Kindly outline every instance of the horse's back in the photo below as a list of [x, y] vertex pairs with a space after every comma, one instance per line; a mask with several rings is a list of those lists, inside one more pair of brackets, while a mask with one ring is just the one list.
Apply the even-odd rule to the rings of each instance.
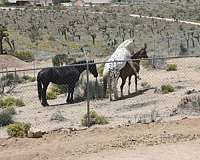
[[108, 70], [113, 70], [113, 69], [117, 70], [121, 70], [126, 64], [126, 60], [129, 60], [131, 57], [131, 55], [129, 51], [125, 48], [120, 48], [116, 50], [110, 57], [107, 61], [106, 65], [105, 63], [104, 71], [104, 75], [105, 75], [110, 71]]
[[38, 74], [38, 78], [39, 78], [44, 82], [51, 82], [56, 84], [60, 84], [73, 83], [73, 81], [77, 81], [79, 77], [79, 72], [74, 68], [76, 67], [56, 67], [54, 68], [45, 68], [41, 70]]

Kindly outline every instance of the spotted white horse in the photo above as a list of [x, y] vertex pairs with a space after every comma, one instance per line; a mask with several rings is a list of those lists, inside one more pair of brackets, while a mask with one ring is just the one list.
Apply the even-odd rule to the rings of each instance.
[[113, 87], [114, 91], [114, 95], [116, 99], [118, 98], [117, 87], [117, 83], [119, 78], [120, 72], [120, 71], [126, 64], [128, 62], [135, 72], [137, 74], [136, 69], [134, 66], [133, 61], [130, 61], [131, 57], [131, 53], [135, 52], [134, 51], [134, 41], [133, 39], [129, 39], [120, 44], [113, 54], [109, 57], [105, 64], [103, 74], [104, 93], [104, 97], [106, 95], [107, 83], [109, 76], [111, 77], [112, 76], [110, 84], [111, 82], [112, 84], [112, 78], [114, 81], [114, 85]]

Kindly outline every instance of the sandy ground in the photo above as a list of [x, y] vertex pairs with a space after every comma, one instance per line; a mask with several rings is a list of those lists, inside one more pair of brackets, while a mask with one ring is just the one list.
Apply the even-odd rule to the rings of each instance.
[[13, 56], [9, 55], [0, 55], [0, 68], [9, 68], [11, 69], [23, 67], [28, 67], [28, 63], [25, 62], [20, 60]]
[[67, 160], [84, 160], [88, 159], [101, 160], [99, 159], [108, 160], [132, 160], [130, 159], [139, 160], [175, 160], [173, 159], [182, 160], [194, 160], [199, 159], [200, 135], [200, 119], [186, 119], [177, 121], [161, 123], [141, 124], [114, 127], [108, 126], [101, 127], [97, 126], [86, 130], [69, 132], [71, 131], [54, 132], [39, 139], [22, 139], [18, 138], [4, 139], [0, 139], [0, 159], [5, 160]]
[[[152, 70], [141, 68], [140, 77], [143, 79], [139, 81], [139, 94], [134, 94], [134, 77], [132, 80], [132, 87], [131, 89], [132, 95], [121, 100], [109, 102], [109, 99], [91, 101], [90, 105], [92, 110], [94, 110], [103, 115], [108, 119], [110, 125], [132, 124], [136, 123], [140, 119], [145, 119], [145, 123], [151, 122], [151, 115], [156, 111], [158, 120], [167, 121], [175, 120], [184, 118], [185, 116], [190, 117], [199, 117], [199, 114], [195, 115], [183, 115], [181, 114], [173, 115], [173, 111], [177, 109], [177, 106], [182, 98], [186, 96], [185, 91], [192, 89], [199, 90], [200, 88], [199, 84], [200, 80], [200, 58], [183, 58], [181, 59], [171, 60], [167, 63], [176, 63], [179, 70], [170, 72], [163, 70]], [[32, 129], [35, 130], [50, 131], [65, 128], [82, 128], [81, 123], [82, 118], [87, 111], [86, 108], [86, 101], [73, 104], [66, 104], [66, 98], [64, 94], [55, 100], [48, 101], [51, 106], [45, 108], [41, 106], [37, 96], [37, 91], [36, 82], [34, 83], [29, 83], [18, 86], [12, 95], [23, 99], [26, 105], [25, 107], [17, 108], [17, 114], [14, 121], [27, 122], [32, 124]], [[163, 94], [155, 92], [155, 88], [159, 89], [162, 84], [170, 84], [175, 87], [175, 92], [167, 94]], [[65, 118], [65, 120], [61, 122], [50, 120], [52, 115], [59, 110]], [[141, 82], [148, 82], [154, 89], [144, 90], [141, 86]], [[4, 128], [0, 130], [0, 137], [7, 137], [7, 135]], [[124, 91], [125, 96], [127, 94], [127, 85]]]

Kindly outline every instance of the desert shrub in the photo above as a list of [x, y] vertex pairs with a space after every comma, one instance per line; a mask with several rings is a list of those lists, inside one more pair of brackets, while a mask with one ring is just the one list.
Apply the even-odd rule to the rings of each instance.
[[[108, 124], [108, 123], [107, 119], [103, 116], [99, 115], [94, 111], [91, 111], [89, 115], [90, 117], [90, 124], [89, 125], [91, 126], [96, 124], [101, 125]], [[87, 115], [86, 113], [81, 121], [81, 123], [83, 126], [87, 126], [88, 117], [88, 113]]]
[[5, 107], [4, 111], [12, 115], [16, 114], [16, 112], [15, 107], [11, 106], [6, 108]]
[[15, 83], [21, 83], [22, 81], [18, 75], [17, 74], [10, 73], [6, 74], [6, 75], [1, 77], [1, 81], [3, 82], [5, 86], [9, 86]]
[[174, 87], [169, 84], [165, 85], [162, 85], [161, 88], [162, 93], [165, 94], [172, 92], [174, 92]]
[[65, 118], [60, 111], [56, 111], [58, 112], [53, 113], [50, 119], [52, 121], [64, 121], [65, 119]]
[[47, 94], [47, 99], [50, 100], [56, 99], [58, 95], [62, 94], [67, 93], [67, 86], [65, 85], [60, 85], [54, 84], [54, 86], [53, 84]]
[[17, 97], [16, 102], [16, 106], [19, 107], [25, 106], [25, 104], [22, 99], [18, 99]]
[[150, 88], [151, 86], [151, 85], [147, 83], [149, 82], [142, 82], [141, 85], [143, 88]]
[[177, 71], [177, 65], [175, 64], [168, 64], [167, 67], [167, 71]]
[[21, 78], [25, 81], [29, 82], [33, 82], [37, 79], [34, 77], [32, 77], [28, 75], [25, 75]]
[[34, 56], [32, 52], [28, 51], [19, 51], [21, 52], [17, 52], [13, 55], [16, 57], [21, 60], [25, 61], [26, 62], [30, 62], [34, 61]]
[[12, 116], [13, 115], [9, 112], [5, 110], [2, 110], [0, 113], [0, 127], [3, 126], [9, 125], [9, 124], [13, 123]]
[[15, 106], [16, 105], [16, 101], [15, 97], [9, 97], [11, 96], [4, 98], [3, 101], [3, 106], [6, 107]]
[[183, 43], [181, 43], [180, 46], [180, 53], [178, 54], [183, 55], [187, 55], [188, 53], [188, 49], [186, 48], [185, 47]]
[[98, 72], [101, 77], [103, 76], [104, 64], [101, 64], [98, 68]]
[[26, 137], [28, 135], [28, 131], [30, 130], [31, 125], [29, 124], [19, 122], [15, 122], [17, 123], [11, 124], [7, 127], [7, 132], [9, 136], [14, 137]]
[[25, 104], [22, 99], [20, 99], [13, 97], [10, 96], [6, 97], [2, 99], [0, 99], [0, 108], [5, 108], [13, 106], [21, 107], [26, 105]]
[[68, 61], [67, 60], [68, 56], [65, 54], [59, 54], [61, 55], [57, 55], [52, 58], [52, 62], [53, 66], [61, 66]]
[[4, 102], [2, 98], [0, 98], [0, 108], [3, 108], [4, 104]]
[[195, 95], [187, 96], [181, 99], [181, 101], [179, 103], [178, 108], [185, 109], [192, 109], [196, 111], [200, 111], [200, 95], [198, 94]]
[[47, 93], [47, 99], [49, 100], [53, 100], [57, 98], [57, 92], [50, 91], [48, 92]]
[[50, 89], [51, 91], [56, 93], [58, 95], [67, 93], [67, 86], [65, 85], [60, 85], [54, 84]]
[[[90, 99], [101, 98], [103, 98], [104, 94], [103, 93], [103, 85], [98, 82], [93, 81], [89, 81], [89, 95]], [[85, 96], [86, 98], [87, 96], [87, 87], [86, 87], [84, 92]], [[85, 86], [87, 86], [86, 84]]]

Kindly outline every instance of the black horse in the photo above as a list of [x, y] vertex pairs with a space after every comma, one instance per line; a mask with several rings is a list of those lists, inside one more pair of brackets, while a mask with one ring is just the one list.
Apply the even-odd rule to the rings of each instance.
[[[68, 92], [67, 103], [73, 103], [73, 95], [75, 86], [78, 81], [80, 77], [80, 74], [85, 70], [87, 70], [87, 61], [81, 61], [79, 62], [73, 63], [73, 64], [69, 66], [58, 67], [52, 68], [46, 68], [41, 70], [38, 74], [37, 79], [38, 91], [38, 95], [42, 105], [44, 106], [48, 106], [46, 95], [46, 93], [49, 83], [52, 82], [52, 83], [61, 85], [62, 84], [66, 84], [68, 87]], [[88, 62], [88, 66], [90, 73], [92, 73], [94, 77], [98, 77], [98, 74], [96, 64], [93, 62], [95, 61], [90, 61]]]

